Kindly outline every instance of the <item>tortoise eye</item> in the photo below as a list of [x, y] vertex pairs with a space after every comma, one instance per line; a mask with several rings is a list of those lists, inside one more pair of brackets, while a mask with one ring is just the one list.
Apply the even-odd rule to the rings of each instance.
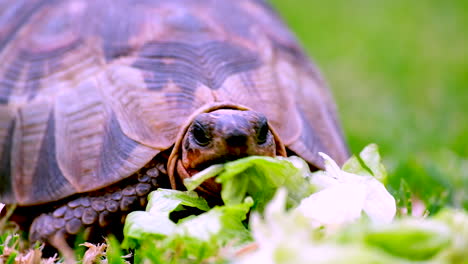
[[196, 143], [201, 146], [205, 146], [209, 144], [210, 142], [210, 138], [207, 134], [207, 132], [200, 123], [195, 123], [193, 126], [192, 133]]
[[267, 121], [265, 120], [263, 121], [262, 121], [261, 125], [258, 130], [257, 136], [257, 140], [258, 144], [262, 144], [266, 143], [269, 131], [269, 127]]

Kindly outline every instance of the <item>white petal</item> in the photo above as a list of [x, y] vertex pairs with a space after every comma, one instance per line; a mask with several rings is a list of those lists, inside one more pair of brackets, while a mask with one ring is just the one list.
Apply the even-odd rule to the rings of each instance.
[[[313, 177], [312, 182], [319, 183], [319, 187], [325, 188], [333, 186], [333, 180], [336, 180], [335, 184], [339, 185], [348, 184], [361, 184], [365, 186], [364, 201], [361, 208], [369, 217], [373, 222], [382, 223], [388, 223], [392, 221], [396, 213], [396, 205], [395, 200], [391, 194], [386, 190], [383, 184], [374, 177], [370, 176], [363, 176], [350, 173], [341, 170], [335, 162], [327, 155], [323, 153], [318, 153], [324, 158], [326, 170], [325, 174], [317, 174], [315, 180]], [[352, 203], [352, 199], [345, 203]], [[330, 180], [326, 181], [327, 175]], [[343, 190], [343, 194], [347, 191]], [[357, 204], [352, 206], [358, 206]]]
[[342, 171], [333, 159], [326, 154], [321, 152], [317, 153], [324, 159], [325, 165], [325, 169], [328, 175], [337, 179], [340, 179], [342, 174]]
[[394, 198], [385, 188], [383, 184], [373, 177], [368, 183], [368, 190], [363, 209], [372, 221], [376, 223], [390, 223], [393, 219], [396, 213], [396, 203]]
[[352, 222], [360, 217], [366, 196], [366, 186], [363, 184], [357, 184], [348, 183], [344, 184], [340, 184], [323, 190], [310, 196], [310, 197], [303, 199], [300, 205], [296, 209], [316, 224], [323, 225], [338, 226], [342, 224]]
[[356, 183], [365, 181], [365, 176], [358, 175], [341, 170], [334, 160], [332, 159], [327, 155], [321, 152], [317, 153], [324, 158], [326, 173], [329, 177], [336, 179], [340, 182], [349, 183]]
[[331, 187], [339, 183], [338, 179], [329, 176], [327, 172], [323, 171], [317, 171], [313, 173], [312, 172], [312, 177], [310, 178], [310, 182], [316, 187], [318, 191]]

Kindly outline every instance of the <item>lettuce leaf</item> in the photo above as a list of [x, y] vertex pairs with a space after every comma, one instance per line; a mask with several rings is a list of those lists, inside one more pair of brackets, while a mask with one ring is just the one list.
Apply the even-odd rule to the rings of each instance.
[[174, 234], [176, 232], [177, 226], [170, 218], [170, 213], [175, 211], [182, 210], [184, 207], [189, 208], [197, 208], [201, 210], [206, 211], [210, 209], [206, 201], [194, 192], [186, 192], [174, 190], [163, 189], [159, 189], [149, 194], [148, 199], [148, 203], [145, 211], [134, 211], [128, 215], [124, 227], [124, 238], [123, 247], [130, 248], [134, 248], [138, 245], [140, 241], [147, 239], [150, 237], [157, 238], [162, 238], [168, 235]]
[[[249, 157], [219, 165], [214, 165], [185, 181], [188, 191], [183, 191], [160, 189], [150, 194], [146, 211], [133, 212], [128, 215], [124, 228], [124, 240], [123, 247], [130, 248], [146, 248], [148, 243], [159, 248], [157, 253], [145, 253], [148, 259], [160, 260], [166, 258], [171, 259], [176, 256], [164, 251], [171, 251], [170, 245], [188, 249], [181, 245], [182, 241], [187, 241], [186, 246], [190, 247], [178, 261], [192, 261], [208, 255], [213, 256], [217, 254], [217, 250], [228, 245], [232, 250], [237, 247], [252, 242], [252, 236], [245, 221], [250, 210], [262, 211], [280, 186], [284, 186], [291, 191], [287, 199], [288, 206], [293, 207], [300, 203], [301, 199], [311, 194], [314, 188], [310, 181], [310, 172], [306, 162], [296, 157], [284, 158], [256, 157]], [[214, 176], [222, 185], [222, 191], [221, 196], [225, 205], [209, 208], [206, 200], [196, 194], [193, 190], [205, 180]], [[171, 213], [183, 210], [190, 210], [195, 208], [204, 213], [180, 219], [177, 223], [171, 220]]]
[[298, 205], [302, 199], [313, 193], [315, 189], [313, 184], [310, 181], [310, 172], [307, 163], [303, 160], [295, 156], [286, 158], [280, 157], [275, 158], [258, 156], [251, 156], [234, 161], [211, 166], [193, 177], [183, 180], [188, 190], [195, 190], [201, 183], [209, 178], [216, 177], [216, 181], [222, 184], [221, 198], [226, 205], [233, 205], [241, 203], [248, 196], [252, 197], [254, 202], [253, 209], [262, 212], [267, 204], [272, 198], [274, 194], [279, 187], [285, 187], [289, 192], [287, 203], [288, 207], [294, 207]]
[[[219, 249], [228, 244], [232, 246], [243, 244], [253, 241], [250, 234], [243, 222], [253, 204], [252, 198], [247, 198], [241, 203], [234, 205], [218, 206], [213, 208], [209, 208], [205, 199], [200, 197], [193, 191], [183, 191], [159, 189], [150, 194], [146, 211], [138, 211], [130, 213], [127, 217], [124, 228], [124, 241], [122, 247], [127, 248], [146, 248], [150, 245], [155, 246], [156, 252], [141, 251], [139, 258], [146, 259], [152, 259], [160, 261], [155, 263], [178, 263], [194, 261], [218, 254]], [[189, 210], [195, 208], [205, 212], [198, 215], [193, 215], [184, 218], [176, 223], [171, 218], [171, 213], [182, 210]], [[182, 250], [183, 254], [175, 256], [171, 253], [176, 245]]]

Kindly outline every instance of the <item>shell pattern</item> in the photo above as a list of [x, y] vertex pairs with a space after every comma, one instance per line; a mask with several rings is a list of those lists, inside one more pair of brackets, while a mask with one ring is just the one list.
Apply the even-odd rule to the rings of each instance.
[[0, 202], [32, 205], [54, 201], [73, 194], [99, 189], [122, 180], [141, 168], [160, 152], [171, 147], [180, 128], [191, 114], [202, 107], [213, 103], [226, 102], [245, 106], [265, 114], [287, 148], [318, 168], [324, 164], [316, 153], [320, 151], [327, 153], [339, 162], [343, 162], [348, 153], [336, 116], [335, 105], [328, 89], [321, 76], [277, 14], [262, 0], [98, 0], [12, 0], [0, 2], [0, 145]]

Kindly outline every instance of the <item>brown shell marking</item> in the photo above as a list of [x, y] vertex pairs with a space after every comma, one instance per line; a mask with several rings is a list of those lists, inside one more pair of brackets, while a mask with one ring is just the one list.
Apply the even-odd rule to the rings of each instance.
[[229, 43], [216, 41], [195, 45], [187, 43], [175, 42], [149, 43], [142, 47], [137, 60], [132, 66], [143, 71], [144, 71], [144, 79], [148, 89], [152, 90], [161, 91], [170, 80], [181, 89], [190, 91], [195, 93], [197, 87], [201, 84], [214, 90], [219, 89], [227, 78], [238, 73], [245, 72], [258, 68], [261, 65], [257, 54], [247, 49], [233, 45]]
[[0, 146], [1, 150], [0, 163], [0, 198], [4, 194], [8, 194], [12, 188], [11, 165], [11, 150], [13, 146], [13, 135], [15, 127], [15, 120], [13, 115], [8, 107], [0, 104]]
[[0, 143], [3, 147], [0, 158], [0, 201], [28, 205], [56, 200], [78, 192], [85, 192], [101, 188], [128, 176], [143, 166], [160, 151], [171, 147], [180, 128], [194, 111], [210, 104], [225, 102], [245, 106], [264, 113], [287, 147], [317, 167], [323, 165], [316, 151], [326, 152], [341, 163], [347, 155], [347, 150], [336, 120], [336, 111], [330, 95], [318, 72], [308, 61], [292, 35], [263, 1], [244, 0], [230, 1], [197, 1], [193, 0], [153, 1], [106, 0], [32, 1], [12, 0], [0, 3], [0, 111]]

